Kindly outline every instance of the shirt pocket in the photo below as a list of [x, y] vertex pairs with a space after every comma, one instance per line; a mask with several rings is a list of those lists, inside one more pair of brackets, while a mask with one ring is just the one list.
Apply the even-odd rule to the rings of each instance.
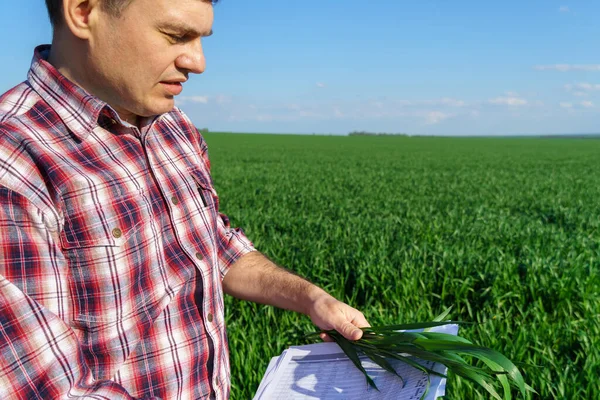
[[148, 217], [145, 204], [141, 203], [139, 197], [132, 196], [115, 199], [111, 199], [105, 202], [82, 206], [72, 203], [65, 213], [65, 220], [64, 227], [61, 233], [61, 245], [63, 249], [76, 249], [103, 246], [120, 246], [125, 243], [130, 234]]
[[143, 245], [148, 242], [144, 236], [145, 221], [149, 221], [150, 215], [138, 196], [128, 196], [80, 207], [72, 203], [66, 206], [64, 227], [60, 235], [61, 246], [69, 266], [69, 286], [74, 308], [74, 323], [100, 325], [130, 318], [141, 312], [145, 297], [139, 283], [149, 279], [147, 266], [144, 262]]
[[193, 179], [194, 186], [192, 188], [193, 192], [190, 198], [190, 208], [189, 217], [187, 221], [189, 231], [192, 232], [193, 241], [192, 246], [199, 246], [204, 248], [203, 255], [208, 258], [204, 259], [212, 266], [217, 266], [218, 250], [221, 239], [220, 228], [219, 199], [213, 186], [209, 175], [200, 170], [192, 170], [188, 173]]
[[198, 205], [202, 208], [209, 209], [217, 212], [219, 204], [218, 203], [218, 197], [216, 192], [212, 184], [210, 176], [198, 170], [191, 170], [190, 173], [195, 183], [196, 188], [198, 196]]

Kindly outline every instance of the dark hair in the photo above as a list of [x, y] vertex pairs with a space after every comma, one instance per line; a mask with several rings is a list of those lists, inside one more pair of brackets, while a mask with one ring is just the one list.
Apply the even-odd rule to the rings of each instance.
[[[50, 21], [53, 27], [61, 26], [62, 21], [62, 0], [45, 0]], [[101, 0], [101, 7], [110, 14], [118, 17], [128, 5], [129, 6], [133, 0]], [[202, 0], [202, 1], [214, 4], [218, 2], [218, 0]]]

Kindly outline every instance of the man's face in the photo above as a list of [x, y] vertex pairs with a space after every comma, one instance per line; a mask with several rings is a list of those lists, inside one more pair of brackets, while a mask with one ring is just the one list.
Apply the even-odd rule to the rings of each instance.
[[211, 4], [200, 0], [133, 0], [118, 18], [103, 12], [97, 14], [97, 23], [89, 39], [91, 69], [86, 72], [88, 84], [92, 86], [92, 92], [112, 106], [124, 118], [131, 121], [136, 116], [151, 116], [171, 111], [174, 105], [174, 96], [181, 92], [181, 82], [185, 81], [190, 73], [202, 73], [205, 68], [205, 61], [200, 37], [211, 34], [213, 19], [213, 8]]

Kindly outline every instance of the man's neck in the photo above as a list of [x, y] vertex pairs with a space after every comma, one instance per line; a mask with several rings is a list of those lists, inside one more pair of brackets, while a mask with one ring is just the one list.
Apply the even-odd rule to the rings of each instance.
[[[87, 92], [101, 99], [115, 109], [115, 110], [123, 120], [139, 128], [140, 121], [140, 117], [132, 113], [122, 110], [112, 104], [106, 99], [94, 90], [93, 86], [87, 84], [85, 73], [80, 72], [77, 67], [81, 67], [82, 72], [86, 70], [83, 58], [84, 52], [77, 43], [68, 43], [59, 39], [55, 36], [53, 40], [49, 56], [47, 61], [63, 75], [72, 82], [83, 89]], [[63, 49], [69, 49], [68, 54]]]

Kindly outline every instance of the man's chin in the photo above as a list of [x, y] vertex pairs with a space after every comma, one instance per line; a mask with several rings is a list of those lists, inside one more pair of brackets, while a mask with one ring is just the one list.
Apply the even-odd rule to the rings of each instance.
[[155, 103], [143, 110], [143, 113], [137, 114], [144, 117], [149, 117], [164, 114], [172, 111], [175, 105], [175, 102], [173, 98], [169, 99], [165, 99]]

